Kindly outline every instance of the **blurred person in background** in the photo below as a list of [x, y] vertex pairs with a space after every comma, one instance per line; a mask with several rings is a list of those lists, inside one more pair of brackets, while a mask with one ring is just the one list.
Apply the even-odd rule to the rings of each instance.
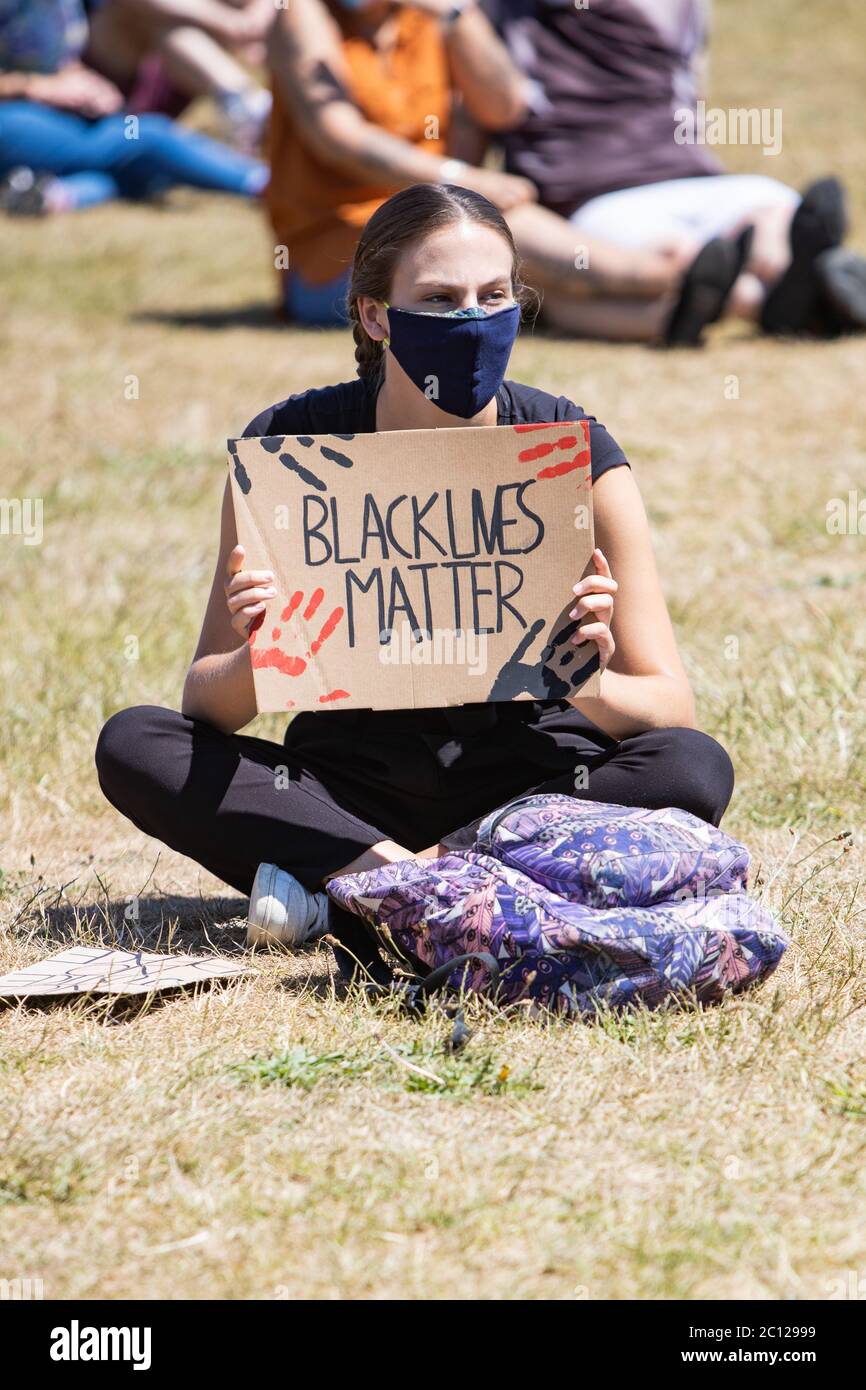
[[[279, 11], [267, 46], [273, 78], [274, 106], [269, 139], [271, 174], [267, 203], [275, 235], [275, 262], [281, 273], [282, 304], [290, 321], [325, 325], [342, 323], [349, 269], [360, 232], [373, 212], [395, 191], [419, 182], [458, 184], [485, 195], [504, 213], [523, 259], [529, 284], [557, 302], [582, 302], [597, 295], [646, 302], [653, 314], [660, 296], [673, 306], [693, 250], [691, 239], [647, 248], [623, 248], [606, 239], [575, 235], [575, 229], [556, 211], [539, 205], [533, 179], [484, 167], [461, 144], [461, 131], [503, 132], [520, 125], [526, 116], [529, 87], [475, 0], [420, 0], [411, 6], [383, 0], [293, 0], [289, 9]], [[729, 276], [737, 278], [734, 247], [727, 255]], [[578, 240], [585, 244], [586, 259], [576, 258]]]
[[34, 215], [75, 210], [117, 198], [142, 199], [159, 195], [172, 186], [184, 185], [251, 198], [260, 196], [267, 182], [266, 164], [185, 128], [161, 114], [128, 115], [118, 86], [81, 61], [89, 30], [82, 0], [0, 0], [0, 206], [9, 212]]
[[[671, 343], [696, 344], [707, 324], [727, 313], [758, 322], [767, 333], [831, 335], [866, 325], [866, 261], [841, 247], [846, 228], [844, 193], [837, 179], [821, 179], [801, 195], [770, 176], [728, 174], [700, 136], [699, 100], [709, 12], [705, 0], [596, 0], [576, 8], [572, 0], [484, 0], [484, 6], [529, 85], [528, 113], [502, 140], [507, 172], [533, 181], [541, 204], [566, 219], [582, 240], [603, 239], [625, 250], [642, 251], [676, 242], [697, 252], [706, 241], [722, 238], [700, 261], [675, 312], [661, 295], [654, 304], [640, 299], [549, 299], [544, 309], [549, 322], [560, 329], [606, 338], [662, 338]], [[730, 282], [730, 257], [736, 240], [747, 253], [743, 273]]]
[[211, 98], [216, 105], [225, 137], [233, 146], [252, 152], [259, 148], [271, 105], [270, 94], [251, 70], [265, 66], [265, 39], [276, 14], [273, 0], [165, 0], [85, 0], [90, 22], [85, 61], [122, 89], [128, 111], [157, 110], [176, 117], [193, 98], [203, 95]]

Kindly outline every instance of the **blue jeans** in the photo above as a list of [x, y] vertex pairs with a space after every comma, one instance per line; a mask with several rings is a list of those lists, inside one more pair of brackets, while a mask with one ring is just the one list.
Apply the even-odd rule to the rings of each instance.
[[135, 117], [118, 114], [91, 121], [33, 101], [0, 102], [0, 177], [19, 164], [59, 177], [69, 192], [73, 206], [84, 207], [116, 198], [143, 199], [180, 184], [249, 197], [258, 196], [267, 182], [267, 166], [200, 134], [188, 130], [162, 114], [144, 114]]
[[346, 308], [346, 297], [351, 276], [348, 269], [322, 285], [311, 285], [299, 272], [290, 270], [285, 276], [283, 285], [284, 305], [287, 316], [291, 321], [307, 326], [336, 327], [345, 328], [349, 320]]

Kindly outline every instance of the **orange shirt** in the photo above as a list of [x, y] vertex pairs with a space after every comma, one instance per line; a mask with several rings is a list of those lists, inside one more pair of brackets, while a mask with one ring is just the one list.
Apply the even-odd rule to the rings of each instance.
[[[379, 183], [366, 184], [324, 163], [305, 146], [277, 90], [275, 94], [269, 137], [271, 181], [265, 198], [278, 244], [288, 247], [290, 270], [299, 271], [309, 283], [320, 285], [339, 275], [351, 262], [358, 236], [369, 217], [397, 188]], [[386, 53], [378, 52], [365, 38], [343, 38], [342, 49], [349, 76], [349, 93], [367, 120], [433, 154], [444, 154], [450, 108], [450, 85], [447, 56], [438, 21], [433, 15], [403, 7], [397, 13], [396, 44]], [[438, 138], [425, 138], [431, 127], [431, 117], [438, 118]]]

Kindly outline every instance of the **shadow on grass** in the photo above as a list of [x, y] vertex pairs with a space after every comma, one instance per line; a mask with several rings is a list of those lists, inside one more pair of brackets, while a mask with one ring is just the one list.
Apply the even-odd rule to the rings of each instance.
[[35, 900], [15, 919], [14, 932], [47, 948], [62, 948], [74, 945], [90, 945], [108, 948], [170, 952], [207, 952], [208, 948], [223, 955], [244, 954], [247, 900], [239, 896], [207, 898], [154, 893], [147, 896], [106, 897], [101, 901]]
[[244, 306], [203, 308], [199, 310], [141, 310], [129, 316], [133, 322], [158, 324], [166, 326], [222, 331], [237, 328], [275, 330], [290, 328], [295, 331], [322, 332], [322, 327], [301, 324], [288, 320], [277, 305], [269, 301]]
[[[246, 899], [241, 897], [209, 898], [163, 894], [137, 898], [106, 898], [101, 902], [36, 902], [17, 918], [13, 930], [18, 937], [39, 948], [42, 959], [70, 946], [154, 952], [159, 954], [233, 957], [251, 969], [249, 980], [260, 966], [279, 966], [278, 990], [293, 994], [306, 994], [320, 1000], [333, 999], [336, 969], [329, 947], [313, 945], [291, 952], [267, 949], [249, 950], [246, 945]], [[106, 1023], [128, 1022], [179, 997], [243, 982], [245, 976], [205, 979], [191, 987], [156, 990], [139, 995], [97, 994], [0, 1000], [0, 1011], [21, 1005], [44, 1013], [60, 1007]]]
[[220, 331], [234, 328], [277, 329], [285, 325], [273, 303], [263, 302], [246, 306], [192, 310], [142, 310], [130, 315], [131, 321], [139, 323], [152, 323], [180, 328], [193, 328]]
[[114, 1025], [132, 1022], [159, 1009], [183, 996], [190, 998], [199, 994], [227, 988], [243, 977], [227, 979], [217, 977], [203, 980], [192, 987], [179, 986], [135, 994], [107, 993], [84, 993], [76, 995], [34, 996], [0, 999], [0, 1013], [20, 1007], [30, 1013], [50, 1014], [57, 1011], [106, 1025]]

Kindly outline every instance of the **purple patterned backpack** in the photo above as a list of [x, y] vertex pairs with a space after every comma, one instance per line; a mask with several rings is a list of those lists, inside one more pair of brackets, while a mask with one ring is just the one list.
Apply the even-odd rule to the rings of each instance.
[[[502, 1003], [524, 1002], [566, 1016], [591, 1016], [601, 1006], [620, 1008], [634, 1001], [652, 1009], [670, 1003], [710, 1003], [762, 981], [775, 969], [788, 942], [769, 914], [746, 893], [749, 852], [719, 829], [677, 808], [650, 810], [583, 801], [562, 795], [529, 795], [493, 812], [482, 822], [473, 847], [432, 860], [407, 860], [331, 880], [327, 890], [343, 921], [347, 912], [361, 918], [376, 945], [418, 978], [445, 980], [450, 987], [491, 993]], [[335, 931], [350, 954], [358, 956], [357, 937]], [[381, 981], [380, 957], [372, 974]], [[337, 953], [345, 970], [346, 950]]]

